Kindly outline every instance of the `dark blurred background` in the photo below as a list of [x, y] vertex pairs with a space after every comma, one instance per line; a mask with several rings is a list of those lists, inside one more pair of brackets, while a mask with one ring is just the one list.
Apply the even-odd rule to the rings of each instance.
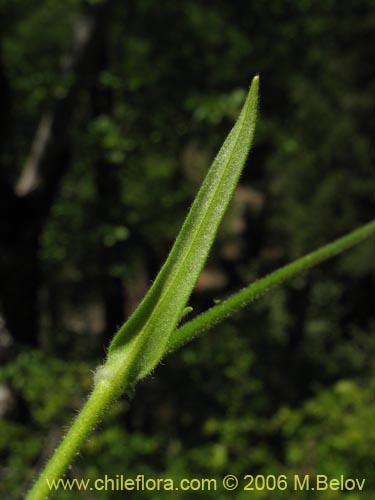
[[[375, 187], [373, 166], [374, 108], [373, 54], [375, 18], [373, 0], [215, 1], [161, 1], [1, 0], [0, 103], [0, 417], [1, 498], [17, 500], [50, 454], [90, 388], [93, 368], [103, 359], [110, 338], [139, 302], [162, 264], [211, 161], [238, 114], [253, 76], [259, 72], [261, 80], [259, 118], [252, 153], [210, 258], [191, 299], [194, 314], [281, 265], [367, 222], [372, 217]], [[367, 498], [375, 498], [374, 469], [375, 428], [374, 371], [373, 245], [370, 241], [278, 289], [168, 359], [130, 395], [115, 404], [69, 471], [71, 478], [145, 474], [154, 477], [221, 477], [227, 474], [324, 474], [366, 478]], [[119, 498], [123, 493], [59, 492], [56, 498]], [[287, 499], [289, 492], [252, 492], [253, 499]], [[331, 491], [319, 493], [319, 499], [340, 499], [344, 493]], [[176, 499], [197, 498], [198, 493], [173, 493]], [[204, 497], [224, 499], [226, 495], [219, 490]], [[150, 493], [132, 493], [133, 498], [150, 499]], [[152, 499], [166, 498], [167, 492], [153, 492]], [[299, 493], [298, 499], [313, 498], [312, 493]], [[246, 492], [236, 492], [230, 497], [240, 499]], [[354, 492], [346, 499], [366, 498]]]

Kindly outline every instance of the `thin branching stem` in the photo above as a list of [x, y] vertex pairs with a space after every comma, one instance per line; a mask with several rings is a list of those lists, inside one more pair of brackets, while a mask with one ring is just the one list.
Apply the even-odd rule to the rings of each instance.
[[198, 316], [175, 331], [169, 342], [169, 351], [173, 351], [190, 341], [203, 332], [211, 328], [233, 314], [237, 311], [260, 297], [271, 289], [292, 278], [298, 274], [326, 260], [335, 256], [375, 234], [375, 222], [373, 221], [322, 247], [282, 267], [254, 283]]

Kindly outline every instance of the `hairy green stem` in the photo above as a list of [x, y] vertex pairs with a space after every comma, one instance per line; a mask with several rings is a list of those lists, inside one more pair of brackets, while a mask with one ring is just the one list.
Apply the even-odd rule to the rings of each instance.
[[332, 257], [357, 244], [375, 234], [375, 222], [373, 221], [334, 241], [296, 260], [273, 272], [267, 276], [257, 281], [241, 291], [233, 295], [226, 300], [203, 313], [176, 330], [169, 342], [168, 351], [171, 352], [195, 338], [199, 334], [219, 323], [232, 314], [252, 302], [271, 289], [300, 273]]
[[47, 482], [57, 480], [64, 475], [66, 470], [83, 443], [89, 433], [96, 423], [100, 415], [111, 400], [111, 396], [108, 391], [99, 390], [99, 388], [95, 388], [89, 397], [85, 405], [62, 442], [55, 452], [53, 456], [38, 479], [33, 486], [26, 498], [28, 500], [42, 500], [48, 497], [52, 493]]
[[26, 500], [43, 500], [50, 496], [53, 492], [48, 485], [53, 481], [57, 481], [62, 478], [70, 464], [80, 449], [87, 437], [97, 424], [106, 408], [124, 391], [127, 386], [127, 377], [129, 370], [129, 362], [125, 365], [119, 362], [116, 370], [108, 371], [105, 365], [98, 368], [95, 374], [95, 385], [88, 399], [67, 433], [40, 475], [27, 495]]

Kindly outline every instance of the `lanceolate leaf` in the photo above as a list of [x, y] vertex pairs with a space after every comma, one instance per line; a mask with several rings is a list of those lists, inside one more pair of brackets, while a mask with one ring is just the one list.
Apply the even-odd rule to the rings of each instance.
[[106, 364], [107, 369], [125, 362], [129, 369], [127, 375], [129, 381], [134, 381], [142, 377], [154, 368], [164, 354], [170, 337], [181, 317], [193, 288], [205, 262], [216, 233], [236, 186], [250, 148], [255, 128], [258, 94], [258, 77], [255, 77], [240, 115], [213, 163], [181, 229], [169, 256], [149, 291], [138, 308], [115, 336], [110, 346]]

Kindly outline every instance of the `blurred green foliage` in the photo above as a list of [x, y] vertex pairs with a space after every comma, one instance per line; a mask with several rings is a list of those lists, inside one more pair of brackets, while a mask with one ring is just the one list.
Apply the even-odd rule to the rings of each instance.
[[[231, 212], [208, 264], [225, 276], [224, 285], [195, 293], [191, 301], [195, 313], [267, 272], [369, 220], [375, 189], [372, 161], [373, 114], [371, 38], [375, 25], [372, 0], [353, 2], [328, 1], [218, 2], [140, 0], [114, 3], [106, 31], [106, 59], [79, 92], [74, 117], [67, 127], [70, 139], [70, 164], [41, 235], [39, 255], [44, 280], [40, 294], [41, 329], [39, 350], [17, 352], [1, 369], [1, 385], [10, 389], [17, 403], [8, 407], [0, 424], [1, 496], [16, 500], [49, 454], [90, 385], [91, 373], [109, 342], [103, 336], [103, 279], [119, 280], [124, 291], [127, 311], [132, 309], [135, 291], [141, 297], [165, 257], [202, 177], [242, 103], [252, 75], [261, 73], [260, 117], [253, 150], [241, 184], [261, 196], [254, 206], [254, 192]], [[326, 491], [315, 497], [323, 500], [375, 498], [374, 468], [374, 315], [369, 268], [375, 250], [371, 241], [273, 293], [169, 359], [131, 395], [115, 404], [69, 472], [70, 478], [144, 474], [153, 477], [222, 477], [227, 474], [324, 474], [366, 478], [366, 494]], [[63, 95], [72, 81], [61, 79], [61, 57], [70, 47], [72, 28], [82, 8], [82, 1], [1, 1], [2, 55], [13, 96], [14, 146], [6, 145], [2, 154], [15, 157], [5, 176], [15, 181], [27, 155], [37, 122], [53, 96]], [[252, 492], [252, 499], [289, 498], [290, 493]], [[101, 492], [91, 498], [113, 499], [122, 493]], [[96, 93], [109, 95], [107, 103], [98, 110]], [[57, 499], [77, 498], [77, 492], [58, 492]], [[175, 499], [197, 498], [197, 493], [177, 493]], [[204, 498], [229, 498], [220, 490]], [[166, 498], [166, 492], [153, 492], [152, 499]], [[301, 492], [296, 499], [316, 498]], [[140, 492], [134, 498], [150, 498], [149, 494]], [[239, 491], [232, 498], [249, 498]]]

